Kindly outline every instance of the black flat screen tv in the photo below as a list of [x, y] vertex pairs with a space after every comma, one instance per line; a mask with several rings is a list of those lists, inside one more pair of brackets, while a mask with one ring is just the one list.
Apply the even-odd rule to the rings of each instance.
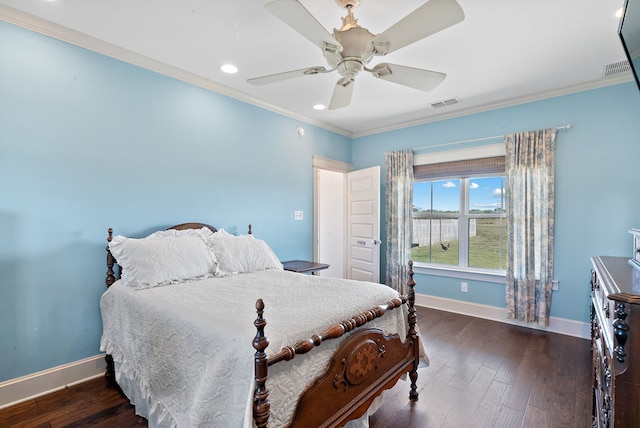
[[639, 89], [640, 89], [640, 0], [626, 0], [618, 32], [632, 70], [634, 77]]

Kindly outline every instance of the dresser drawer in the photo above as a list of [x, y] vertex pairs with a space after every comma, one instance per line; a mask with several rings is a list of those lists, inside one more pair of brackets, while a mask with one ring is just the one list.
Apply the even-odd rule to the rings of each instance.
[[593, 384], [593, 409], [594, 427], [610, 427], [613, 414], [614, 402], [614, 394], [613, 379], [611, 365], [611, 355], [602, 340], [601, 332], [598, 319], [593, 320], [592, 350]]
[[613, 323], [615, 316], [614, 312], [615, 310], [614, 304], [608, 297], [606, 289], [601, 286], [600, 279], [597, 271], [594, 269], [592, 272], [592, 303], [595, 315], [597, 317], [604, 343], [608, 349], [610, 354], [612, 354], [614, 349], [614, 334]]

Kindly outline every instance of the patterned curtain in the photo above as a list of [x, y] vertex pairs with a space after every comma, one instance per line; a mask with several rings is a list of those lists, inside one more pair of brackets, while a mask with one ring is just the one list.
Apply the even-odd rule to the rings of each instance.
[[508, 135], [505, 137], [506, 155], [507, 253], [506, 294], [508, 318], [529, 322], [536, 322], [543, 326], [548, 326], [549, 320], [553, 274], [554, 208], [554, 187], [555, 129], [549, 129]]
[[386, 254], [386, 284], [395, 289], [401, 294], [406, 294], [407, 266], [410, 256], [412, 237], [413, 182], [413, 152], [409, 149], [385, 154], [386, 166], [386, 233], [387, 237]]

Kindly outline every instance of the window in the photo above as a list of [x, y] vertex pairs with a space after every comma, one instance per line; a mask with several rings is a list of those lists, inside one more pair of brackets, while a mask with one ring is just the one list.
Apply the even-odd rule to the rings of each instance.
[[413, 241], [411, 255], [414, 262], [430, 266], [463, 270], [492, 271], [501, 271], [506, 269], [506, 225], [504, 156], [493, 157], [414, 166]]

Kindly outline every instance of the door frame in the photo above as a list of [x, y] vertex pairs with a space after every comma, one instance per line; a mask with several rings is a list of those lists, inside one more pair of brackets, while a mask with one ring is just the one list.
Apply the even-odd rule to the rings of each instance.
[[[312, 159], [313, 171], [313, 253], [314, 261], [319, 261], [319, 208], [319, 187], [318, 183], [319, 175], [318, 171], [322, 169], [342, 173], [344, 176], [344, 182], [346, 187], [346, 174], [354, 170], [353, 164], [345, 162], [321, 157], [313, 155]], [[346, 264], [346, 253], [343, 258], [343, 278], [345, 274]], [[343, 192], [343, 201], [345, 208], [347, 201], [346, 188]], [[346, 225], [346, 208], [345, 210], [345, 217], [343, 220], [343, 225]]]

